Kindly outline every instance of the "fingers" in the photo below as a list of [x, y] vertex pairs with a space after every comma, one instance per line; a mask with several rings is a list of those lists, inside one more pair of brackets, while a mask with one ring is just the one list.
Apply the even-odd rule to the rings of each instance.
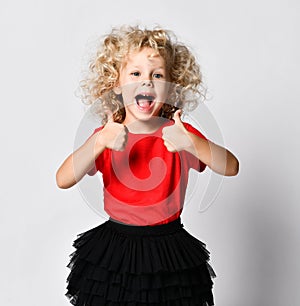
[[174, 124], [169, 126], [164, 127], [162, 131], [162, 137], [165, 146], [169, 152], [176, 152], [181, 151], [189, 147], [190, 145], [190, 141], [188, 137], [186, 129], [181, 119], [182, 110], [178, 109], [174, 114], [173, 118], [174, 122]]
[[101, 142], [106, 148], [111, 149], [117, 151], [123, 151], [125, 148], [127, 143], [128, 137], [128, 128], [124, 125], [122, 123], [114, 122], [113, 115], [113, 114], [110, 110], [106, 110], [105, 114], [107, 117], [107, 123], [106, 123], [101, 131]]
[[166, 140], [165, 139], [164, 144], [165, 146], [169, 152], [173, 153], [177, 151], [174, 145], [171, 145], [173, 144], [168, 141]]
[[176, 136], [174, 133], [174, 126], [167, 126], [169, 127], [164, 127], [162, 131], [162, 138], [164, 142], [165, 147], [166, 147], [169, 152], [175, 152], [176, 150], [176, 148], [174, 142], [174, 138], [176, 138]]
[[128, 128], [124, 125], [123, 124], [115, 123], [116, 131], [116, 136], [114, 140], [114, 142], [112, 146], [112, 149], [116, 151], [122, 151], [125, 149], [128, 139]]

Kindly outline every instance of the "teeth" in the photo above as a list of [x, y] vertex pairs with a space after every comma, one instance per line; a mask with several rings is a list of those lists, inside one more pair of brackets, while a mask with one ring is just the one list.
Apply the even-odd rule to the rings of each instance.
[[138, 95], [135, 97], [137, 101], [138, 100], [143, 99], [144, 100], [153, 101], [154, 100], [154, 96], [146, 95], [138, 94], [140, 95]]

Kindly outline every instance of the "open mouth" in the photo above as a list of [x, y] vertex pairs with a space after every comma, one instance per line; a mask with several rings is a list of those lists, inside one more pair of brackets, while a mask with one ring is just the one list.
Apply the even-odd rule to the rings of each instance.
[[147, 94], [138, 94], [135, 98], [138, 108], [143, 111], [147, 111], [151, 110], [155, 102], [155, 96]]

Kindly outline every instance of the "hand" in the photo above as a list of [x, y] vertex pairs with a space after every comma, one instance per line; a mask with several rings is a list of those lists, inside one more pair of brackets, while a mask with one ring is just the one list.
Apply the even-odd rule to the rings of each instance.
[[126, 126], [122, 124], [114, 122], [113, 119], [113, 114], [109, 113], [108, 117], [108, 121], [100, 132], [101, 142], [105, 147], [116, 151], [123, 151], [125, 148], [127, 143], [128, 135], [128, 130]]
[[162, 139], [164, 140], [164, 144], [166, 147], [168, 151], [173, 152], [179, 151], [186, 150], [192, 147], [193, 145], [191, 140], [188, 134], [189, 133], [185, 128], [181, 120], [181, 110], [177, 110], [174, 114], [174, 119], [175, 123], [173, 125], [163, 128], [162, 133]]

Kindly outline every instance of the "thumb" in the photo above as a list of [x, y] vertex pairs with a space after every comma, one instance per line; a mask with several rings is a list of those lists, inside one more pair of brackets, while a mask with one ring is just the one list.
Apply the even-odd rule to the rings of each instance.
[[182, 125], [181, 117], [182, 111], [181, 109], [178, 109], [174, 114], [173, 118], [175, 122], [176, 125]]

